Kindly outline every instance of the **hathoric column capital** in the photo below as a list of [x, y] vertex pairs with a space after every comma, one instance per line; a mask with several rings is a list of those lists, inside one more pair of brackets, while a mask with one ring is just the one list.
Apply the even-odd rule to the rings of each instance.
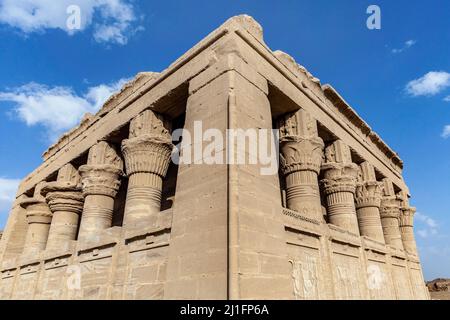
[[49, 182], [45, 184], [42, 190], [42, 194], [46, 197], [46, 200], [52, 212], [61, 211], [73, 212], [79, 214], [81, 214], [83, 206], [83, 197], [81, 193], [81, 177], [77, 169], [70, 163], [63, 166], [58, 172], [57, 180], [53, 182]]
[[356, 205], [357, 209], [365, 207], [380, 207], [381, 203], [382, 195], [382, 183], [376, 180], [375, 169], [371, 164], [366, 161], [360, 164], [358, 174], [358, 180], [355, 197]]
[[322, 162], [324, 144], [322, 139], [318, 137], [317, 122], [304, 109], [299, 109], [298, 111], [281, 116], [276, 123], [280, 131], [280, 149], [281, 153], [280, 158], [281, 166], [282, 170], [285, 175], [298, 171], [312, 171], [319, 173]]
[[170, 134], [171, 128], [170, 122], [165, 120], [163, 116], [156, 113], [150, 110], [145, 110], [130, 122], [130, 138], [122, 141], [122, 151], [125, 161], [127, 173], [129, 175], [139, 172], [143, 172], [156, 174], [162, 177], [166, 175], [170, 161], [170, 157], [173, 147]]
[[120, 181], [119, 176], [123, 175], [123, 162], [114, 149], [106, 141], [100, 141], [90, 149], [87, 164], [80, 167], [79, 170], [81, 174], [82, 182], [82, 191], [84, 196], [91, 195], [107, 195], [105, 196], [115, 197], [120, 186]]
[[324, 187], [325, 194], [329, 194], [339, 192], [348, 192], [355, 193], [356, 185], [358, 174], [358, 166], [354, 163], [352, 163], [350, 151], [349, 147], [339, 140], [337, 140], [325, 148], [325, 162], [321, 168], [323, 172], [323, 178], [321, 182]]
[[34, 223], [41, 223], [50, 224], [52, 217], [52, 213], [49, 208], [44, 198], [41, 193], [42, 189], [46, 182], [42, 182], [36, 185], [33, 197], [25, 199], [21, 201], [20, 206], [26, 210], [26, 214], [27, 220], [29, 224]]

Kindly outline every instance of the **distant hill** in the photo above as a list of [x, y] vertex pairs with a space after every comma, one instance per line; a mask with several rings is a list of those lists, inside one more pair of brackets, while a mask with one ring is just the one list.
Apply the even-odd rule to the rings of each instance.
[[433, 280], [426, 283], [428, 289], [433, 300], [450, 300], [450, 279], [442, 278], [438, 278]]
[[450, 291], [450, 279], [442, 278], [438, 278], [431, 281], [428, 281], [426, 284], [430, 292], [449, 291]]

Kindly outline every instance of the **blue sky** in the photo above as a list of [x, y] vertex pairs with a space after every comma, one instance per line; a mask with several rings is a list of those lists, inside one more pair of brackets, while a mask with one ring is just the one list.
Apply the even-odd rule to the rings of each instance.
[[[412, 194], [411, 203], [418, 209], [415, 231], [426, 278], [450, 277], [450, 210], [447, 203], [450, 193], [450, 11], [450, 2], [444, 0], [416, 1], [332, 1], [328, 0], [288, 1], [201, 1], [59, 0], [0, 0], [0, 136], [4, 138], [0, 143], [0, 226], [4, 225], [17, 182], [41, 163], [41, 154], [61, 132], [77, 123], [85, 111], [95, 112], [104, 100], [128, 79], [141, 71], [161, 71], [192, 46], [231, 16], [244, 13], [251, 15], [263, 26], [265, 41], [272, 50], [280, 49], [291, 55], [324, 83], [331, 83], [382, 138], [399, 154], [405, 163], [404, 176]], [[366, 27], [367, 7], [373, 3], [381, 8], [381, 30], [370, 30]], [[66, 8], [72, 4], [79, 4], [81, 16], [80, 30], [68, 30]]]

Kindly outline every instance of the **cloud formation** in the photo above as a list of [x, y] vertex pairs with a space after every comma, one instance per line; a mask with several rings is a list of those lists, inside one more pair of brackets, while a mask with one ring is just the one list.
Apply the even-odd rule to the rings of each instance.
[[426, 215], [419, 212], [415, 213], [415, 218], [418, 223], [418, 228], [417, 233], [420, 237], [425, 238], [429, 237], [430, 235], [434, 235], [438, 234], [438, 229], [439, 225], [438, 224], [434, 219]]
[[16, 192], [20, 181], [19, 179], [9, 179], [0, 177], [0, 215], [7, 214], [15, 197]]
[[[122, 45], [126, 44], [129, 37], [137, 31], [143, 28], [140, 26], [136, 26], [138, 19], [135, 12], [135, 9], [129, 0], [80, 0], [76, 1], [70, 0], [0, 0], [0, 23], [6, 24], [19, 30], [26, 34], [39, 32], [43, 32], [47, 29], [60, 29], [71, 35], [78, 31], [82, 31], [92, 27], [93, 37], [98, 42], [116, 43]], [[79, 14], [79, 28], [74, 29], [68, 27], [68, 21], [73, 21], [74, 14]]]
[[413, 96], [432, 96], [437, 94], [441, 92], [450, 86], [450, 73], [442, 71], [432, 71], [419, 78], [411, 81], [407, 84], [405, 89], [407, 93]]
[[390, 51], [394, 54], [397, 54], [402, 52], [410, 48], [418, 42], [415, 40], [409, 40], [405, 42], [402, 48], [397, 49], [395, 48]]
[[82, 95], [78, 95], [72, 88], [62, 86], [50, 87], [45, 85], [32, 82], [5, 92], [0, 92], [0, 101], [12, 102], [14, 106], [14, 114], [29, 126], [43, 125], [46, 129], [49, 140], [53, 142], [58, 138], [60, 134], [78, 124], [83, 115], [87, 112], [95, 113], [111, 95], [119, 90], [129, 79], [124, 78], [112, 83], [89, 87], [87, 91]]
[[450, 125], [446, 125], [445, 127], [444, 125], [443, 133], [442, 131], [441, 137], [445, 139], [450, 137]]

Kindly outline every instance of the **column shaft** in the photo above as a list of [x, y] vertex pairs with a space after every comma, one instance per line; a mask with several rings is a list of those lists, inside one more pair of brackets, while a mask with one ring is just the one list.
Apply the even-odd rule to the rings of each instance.
[[327, 192], [326, 200], [328, 205], [327, 208], [327, 212], [330, 223], [341, 227], [349, 231], [354, 233], [359, 234], [358, 229], [358, 225], [356, 217], [354, 201], [354, 196], [353, 192], [349, 191], [338, 191], [334, 192]]
[[148, 173], [135, 173], [130, 176], [129, 179], [127, 194], [125, 208], [124, 225], [128, 225], [132, 222], [141, 220], [143, 217], [160, 211], [161, 203], [162, 182], [162, 178], [156, 174]]
[[[29, 225], [27, 231], [24, 250], [23, 255], [28, 255], [37, 254], [41, 251], [45, 249], [47, 241], [50, 226], [51, 216], [45, 217], [32, 217], [28, 216]], [[31, 208], [31, 210], [40, 210], [37, 208]]]
[[122, 174], [123, 163], [121, 159], [117, 154], [114, 148], [104, 141], [100, 141], [90, 149], [87, 164], [80, 167], [79, 170], [81, 174], [82, 184], [82, 192], [85, 199], [79, 232], [79, 239], [86, 240], [95, 240], [101, 231], [111, 227], [114, 208], [114, 201], [120, 186], [120, 177]]
[[76, 238], [80, 216], [82, 212], [84, 199], [81, 193], [81, 178], [76, 168], [69, 163], [62, 167], [58, 172], [57, 180], [46, 184], [43, 189], [43, 193], [50, 208], [53, 213], [53, 218], [51, 223], [47, 245], [47, 250], [56, 251], [64, 251], [69, 249], [72, 243]]
[[48, 241], [47, 245], [47, 249], [52, 250], [56, 250], [60, 248], [68, 248], [68, 244], [70, 240], [75, 240], [77, 235], [79, 220], [79, 214], [77, 213], [66, 211], [55, 211], [53, 214], [52, 222], [50, 227]]
[[87, 195], [85, 198], [82, 221], [80, 227], [80, 235], [94, 234], [98, 231], [111, 227], [114, 204], [114, 198], [106, 195]]
[[377, 181], [374, 167], [369, 162], [362, 162], [359, 167], [360, 168], [358, 178], [359, 178], [355, 196], [358, 222], [361, 235], [371, 238], [385, 244], [379, 209], [380, 208], [382, 195], [381, 188], [381, 183]]
[[324, 188], [324, 193], [326, 197], [327, 205], [327, 211], [328, 221], [332, 224], [336, 225], [354, 234], [360, 235], [356, 213], [354, 196], [356, 188], [356, 181], [358, 170], [358, 166], [352, 162], [350, 148], [338, 139], [325, 149], [325, 164], [322, 165], [323, 177], [321, 181]]
[[290, 209], [316, 219], [322, 220], [322, 211], [319, 188], [318, 175], [322, 159], [324, 143], [318, 136], [317, 123], [305, 110], [299, 109], [298, 111], [284, 115], [278, 120], [278, 126], [280, 130], [280, 149], [281, 169], [285, 177], [286, 185], [286, 193], [287, 207]]
[[44, 197], [40, 194], [44, 183], [40, 182], [35, 188], [34, 194], [33, 198], [29, 198], [21, 202], [21, 206], [26, 210], [26, 215], [28, 223], [28, 228], [25, 239], [24, 250], [22, 254], [25, 257], [39, 254], [43, 249], [44, 251], [47, 242], [50, 224], [51, 223], [52, 215]]
[[403, 249], [403, 245], [401, 236], [399, 223], [400, 213], [400, 203], [394, 191], [393, 183], [388, 179], [386, 177], [383, 181], [383, 193], [384, 195], [382, 199], [380, 213], [384, 236], [386, 244], [390, 245], [399, 249]]
[[381, 221], [380, 216], [379, 208], [374, 206], [370, 206], [366, 207], [361, 207], [357, 209], [358, 222], [361, 235], [374, 239], [380, 242], [385, 243]]
[[170, 134], [171, 128], [171, 124], [161, 115], [156, 113], [151, 110], [145, 110], [130, 122], [130, 137], [122, 142], [122, 152], [124, 156], [126, 169], [129, 179], [124, 216], [124, 226], [129, 226], [138, 225], [143, 222], [143, 218], [151, 218], [160, 211], [161, 203], [162, 182], [167, 172], [169, 165], [171, 152], [173, 147]]
[[307, 214], [307, 215], [320, 217], [321, 211], [321, 206], [317, 172], [311, 171], [299, 171], [286, 175], [286, 193], [287, 205], [289, 209]]
[[400, 220], [400, 230], [404, 249], [410, 253], [417, 255], [418, 254], [417, 249], [413, 228], [414, 215], [416, 211], [416, 208], [409, 205], [408, 195], [404, 192], [400, 192], [400, 196], [402, 199], [401, 211]]

